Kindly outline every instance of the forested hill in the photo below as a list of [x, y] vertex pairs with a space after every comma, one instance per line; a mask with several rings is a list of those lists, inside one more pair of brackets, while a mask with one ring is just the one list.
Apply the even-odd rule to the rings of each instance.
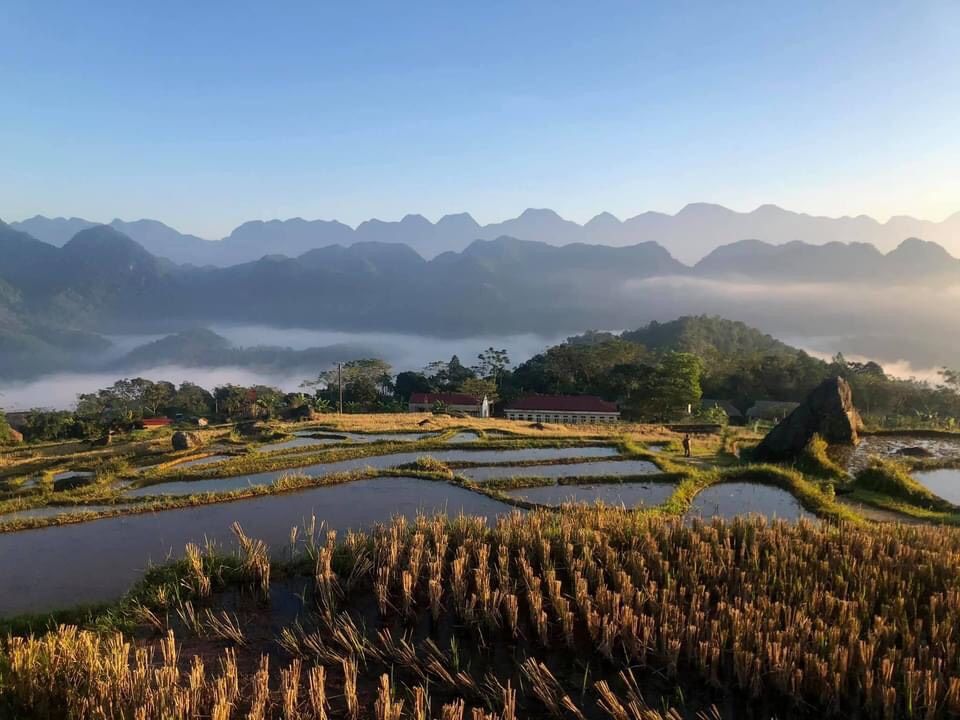
[[682, 317], [674, 321], [662, 323], [655, 321], [640, 329], [624, 332], [621, 337], [625, 340], [642, 345], [651, 350], [670, 350], [692, 353], [705, 358], [716, 355], [754, 355], [759, 353], [794, 355], [802, 352], [741, 322], [702, 315]]
[[510, 379], [513, 393], [534, 392], [593, 393], [619, 402], [626, 413], [643, 417], [662, 414], [676, 402], [663, 389], [690, 386], [695, 375], [698, 397], [732, 401], [742, 412], [758, 400], [801, 401], [813, 387], [829, 377], [844, 376], [852, 385], [856, 402], [861, 411], [870, 416], [953, 417], [960, 413], [960, 387], [945, 378], [942, 386], [889, 377], [879, 363], [850, 362], [839, 355], [828, 362], [809, 355], [741, 322], [703, 315], [683, 317], [666, 323], [653, 322], [643, 328], [619, 334], [590, 331], [549, 349], [516, 368]]

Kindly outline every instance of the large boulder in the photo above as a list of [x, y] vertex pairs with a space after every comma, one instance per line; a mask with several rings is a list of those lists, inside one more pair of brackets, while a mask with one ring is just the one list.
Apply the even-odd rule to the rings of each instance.
[[795, 459], [805, 448], [813, 437], [818, 434], [829, 444], [855, 444], [859, 441], [858, 433], [861, 428], [861, 421], [853, 403], [851, 387], [843, 378], [837, 377], [825, 381], [811, 392], [803, 403], [771, 430], [756, 449], [755, 456], [757, 460], [778, 462]]
[[202, 438], [199, 433], [180, 431], [176, 431], [171, 438], [172, 446], [175, 451], [181, 451], [196, 448], [202, 445]]

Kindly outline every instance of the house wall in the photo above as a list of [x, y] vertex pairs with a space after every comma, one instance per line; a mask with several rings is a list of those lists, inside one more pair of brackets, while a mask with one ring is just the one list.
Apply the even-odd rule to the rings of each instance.
[[535, 422], [550, 422], [564, 424], [604, 423], [615, 422], [620, 418], [619, 413], [579, 412], [573, 412], [534, 410], [506, 410], [505, 414], [508, 420], [521, 420]]

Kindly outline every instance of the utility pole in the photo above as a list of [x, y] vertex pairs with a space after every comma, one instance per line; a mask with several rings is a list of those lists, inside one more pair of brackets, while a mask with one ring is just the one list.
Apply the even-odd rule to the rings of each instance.
[[342, 416], [343, 408], [343, 393], [342, 370], [342, 363], [338, 363], [338, 387], [339, 393], [338, 410], [338, 414]]

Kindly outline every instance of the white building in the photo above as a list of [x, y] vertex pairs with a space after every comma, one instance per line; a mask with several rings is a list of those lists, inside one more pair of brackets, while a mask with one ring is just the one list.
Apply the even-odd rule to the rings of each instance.
[[616, 404], [594, 396], [528, 396], [512, 403], [503, 411], [508, 419], [567, 424], [616, 422], [621, 417]]
[[408, 406], [410, 412], [432, 412], [439, 402], [447, 412], [462, 413], [473, 417], [486, 418], [490, 417], [490, 404], [486, 396], [481, 398], [463, 393], [412, 393]]

